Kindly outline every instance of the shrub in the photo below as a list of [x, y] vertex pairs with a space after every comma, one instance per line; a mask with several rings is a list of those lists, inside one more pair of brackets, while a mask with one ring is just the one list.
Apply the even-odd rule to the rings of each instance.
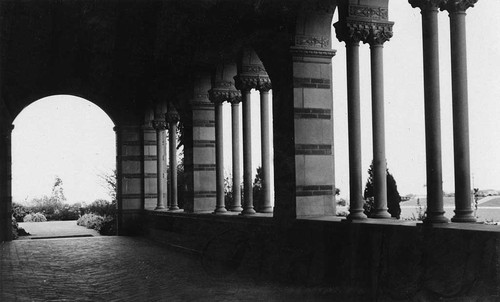
[[23, 218], [30, 212], [28, 208], [25, 206], [15, 202], [13, 202], [12, 205], [13, 216], [16, 220], [18, 222], [23, 222]]
[[83, 226], [90, 229], [94, 229], [102, 235], [116, 235], [116, 221], [114, 216], [102, 216], [91, 213], [87, 213], [80, 217], [77, 222], [78, 225]]
[[15, 217], [13, 215], [12, 218], [12, 239], [17, 239], [18, 237], [18, 223]]
[[23, 220], [25, 222], [43, 222], [47, 221], [47, 220], [44, 214], [38, 212], [34, 214], [32, 213], [31, 213], [25, 216]]
[[88, 206], [86, 207], [85, 212], [86, 213], [91, 213], [102, 216], [108, 216], [115, 215], [116, 213], [116, 203], [115, 201], [111, 202], [102, 199], [98, 199], [93, 202]]

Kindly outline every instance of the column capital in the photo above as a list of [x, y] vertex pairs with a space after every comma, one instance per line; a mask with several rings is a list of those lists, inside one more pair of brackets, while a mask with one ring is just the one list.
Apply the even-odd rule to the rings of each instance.
[[209, 98], [212, 103], [216, 104], [226, 102], [226, 101], [230, 103], [237, 103], [241, 102], [241, 95], [240, 91], [236, 90], [228, 90], [210, 89], [209, 92]]
[[257, 89], [262, 92], [268, 92], [271, 88], [272, 90], [272, 85], [271, 81], [269, 77], [263, 77], [261, 76], [260, 75], [258, 84]]
[[157, 131], [166, 130], [168, 128], [167, 123], [165, 120], [152, 120], [151, 123], [152, 127]]
[[354, 43], [356, 44], [360, 42], [367, 43], [371, 45], [379, 45], [391, 39], [393, 35], [392, 28], [395, 22], [387, 21], [381, 21], [375, 22], [365, 21], [361, 21], [348, 18], [346, 21], [338, 22], [334, 24], [336, 31], [336, 35], [339, 41], [344, 42], [347, 44]]
[[461, 12], [465, 12], [468, 8], [472, 7], [476, 4], [478, 0], [443, 0], [440, 5], [440, 9], [443, 11], [446, 10], [450, 13]]
[[241, 75], [241, 74], [234, 77], [235, 82], [235, 86], [238, 90], [243, 91], [249, 91], [252, 89], [257, 89], [257, 88], [259, 84], [259, 76], [257, 75]]
[[175, 124], [179, 122], [180, 118], [180, 117], [176, 109], [172, 107], [170, 110], [169, 109], [165, 115], [166, 119], [166, 121], [170, 124]]
[[420, 8], [422, 11], [427, 10], [437, 10], [440, 6], [440, 5], [446, 1], [447, 0], [409, 0], [409, 4], [414, 8]]

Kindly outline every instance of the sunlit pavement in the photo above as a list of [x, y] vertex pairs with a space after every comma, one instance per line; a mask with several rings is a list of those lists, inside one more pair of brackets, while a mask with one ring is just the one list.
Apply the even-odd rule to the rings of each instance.
[[32, 239], [52, 237], [59, 237], [96, 236], [101, 236], [97, 231], [80, 226], [78, 226], [76, 220], [72, 221], [58, 221], [36, 222], [29, 222], [19, 223], [18, 225], [23, 228], [31, 235], [27, 236], [22, 236], [18, 239]]
[[0, 302], [13, 301], [334, 301], [335, 294], [316, 289], [303, 289], [268, 284], [234, 275], [213, 277], [203, 269], [197, 256], [182, 253], [167, 248], [142, 238], [100, 236], [96, 237], [64, 239], [19, 240], [0, 244]]

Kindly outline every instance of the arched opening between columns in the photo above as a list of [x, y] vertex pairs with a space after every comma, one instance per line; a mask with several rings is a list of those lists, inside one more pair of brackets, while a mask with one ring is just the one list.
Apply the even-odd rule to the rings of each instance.
[[[12, 140], [12, 201], [20, 212], [25, 209], [31, 212], [42, 212], [50, 220], [59, 220], [74, 219], [81, 215], [84, 208], [100, 200], [102, 205], [105, 200], [109, 207], [116, 206], [116, 192], [113, 187], [116, 183], [116, 145], [113, 129], [114, 124], [109, 115], [96, 105], [88, 100], [70, 95], [54, 95], [37, 100], [26, 107], [18, 114], [13, 123]], [[53, 228], [34, 229], [32, 225], [28, 228], [32, 236], [41, 235], [36, 232], [54, 232]], [[70, 236], [73, 231], [60, 229], [57, 236]], [[18, 219], [23, 219], [23, 214], [19, 212]]]

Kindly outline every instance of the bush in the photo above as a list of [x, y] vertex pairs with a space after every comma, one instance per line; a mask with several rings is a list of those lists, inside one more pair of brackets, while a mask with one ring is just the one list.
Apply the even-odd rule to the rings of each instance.
[[80, 217], [77, 222], [78, 225], [86, 227], [90, 229], [94, 229], [102, 235], [116, 235], [116, 221], [114, 216], [102, 216], [91, 213], [87, 213]]
[[39, 213], [32, 214], [34, 213], [31, 213], [25, 216], [23, 220], [25, 222], [43, 222], [47, 221], [47, 220], [44, 214], [37, 212]]
[[91, 213], [102, 216], [112, 216], [116, 214], [116, 203], [115, 201], [111, 202], [102, 199], [98, 199], [93, 202], [88, 206], [86, 207], [85, 212], [85, 213], [89, 214]]
[[13, 216], [16, 220], [18, 222], [23, 222], [23, 218], [31, 211], [26, 206], [13, 202], [12, 205]]
[[48, 216], [48, 220], [77, 220], [80, 216], [80, 210], [81, 204], [77, 203], [72, 205], [66, 204], [64, 204], [60, 209], [56, 209], [53, 214], [50, 215], [50, 219]]

